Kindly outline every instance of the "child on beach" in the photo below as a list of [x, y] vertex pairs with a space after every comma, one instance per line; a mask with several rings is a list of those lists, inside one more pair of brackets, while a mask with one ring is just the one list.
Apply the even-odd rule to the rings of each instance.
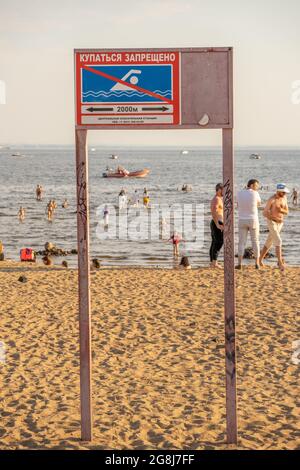
[[171, 241], [173, 245], [173, 255], [174, 257], [178, 257], [179, 255], [179, 243], [184, 241], [175, 231], [168, 241]]

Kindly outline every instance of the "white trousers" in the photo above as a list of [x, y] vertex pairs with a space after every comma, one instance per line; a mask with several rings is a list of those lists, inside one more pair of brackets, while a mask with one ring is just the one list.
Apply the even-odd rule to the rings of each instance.
[[239, 234], [238, 255], [243, 257], [246, 245], [248, 233], [249, 231], [253, 250], [255, 258], [259, 257], [260, 250], [259, 243], [259, 221], [250, 219], [240, 219], [238, 226]]

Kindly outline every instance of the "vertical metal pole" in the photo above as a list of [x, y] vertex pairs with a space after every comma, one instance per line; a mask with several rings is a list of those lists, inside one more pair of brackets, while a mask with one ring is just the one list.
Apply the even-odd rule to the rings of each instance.
[[234, 257], [235, 253], [234, 246], [234, 166], [233, 143], [233, 130], [230, 128], [222, 129], [223, 145], [223, 176], [224, 188], [223, 192], [224, 212], [224, 303], [225, 325], [226, 385], [226, 407], [227, 441], [228, 444], [237, 444], [237, 414], [236, 391], [236, 352], [235, 329], [235, 284]]
[[87, 144], [87, 130], [76, 130], [76, 166], [77, 188], [77, 229], [78, 251], [78, 272], [79, 294], [79, 318], [80, 340], [80, 391], [81, 413], [81, 439], [89, 442], [92, 438], [92, 418], [91, 395], [91, 328], [90, 305], [90, 271], [89, 248], [89, 214], [88, 191], [88, 167]]

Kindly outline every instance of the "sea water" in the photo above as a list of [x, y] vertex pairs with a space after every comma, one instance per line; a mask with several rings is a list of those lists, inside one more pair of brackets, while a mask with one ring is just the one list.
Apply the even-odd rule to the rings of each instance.
[[[210, 201], [214, 194], [215, 185], [222, 180], [222, 159], [221, 148], [188, 148], [188, 153], [181, 153], [185, 149], [176, 147], [105, 148], [96, 146], [89, 150], [89, 175], [91, 256], [101, 260], [103, 266], [126, 266], [173, 267], [172, 244], [167, 242], [169, 232], [173, 230], [172, 221], [166, 222], [166, 233], [164, 237], [129, 239], [125, 236], [116, 237], [108, 232], [104, 239], [102, 223], [102, 207], [107, 203], [111, 209], [109, 220], [112, 225], [120, 190], [124, 188], [130, 197], [137, 188], [141, 201], [144, 188], [148, 190], [152, 208], [177, 206], [192, 212], [196, 206], [200, 209], [197, 217], [204, 215], [204, 223], [200, 221], [199, 236], [196, 243], [182, 243], [180, 250], [188, 255], [193, 266], [205, 266], [209, 264], [210, 228]], [[4, 245], [6, 258], [18, 260], [21, 247], [30, 247], [36, 250], [43, 250], [45, 242], [50, 241], [60, 248], [70, 250], [77, 247], [76, 232], [76, 180], [74, 148], [69, 146], [13, 146], [0, 149], [0, 189], [0, 239]], [[300, 187], [300, 172], [299, 168], [300, 148], [259, 148], [235, 148], [235, 190], [243, 188], [250, 178], [257, 178], [264, 189], [259, 192], [264, 203], [274, 193], [277, 182], [283, 182], [291, 189]], [[288, 264], [300, 265], [300, 207], [293, 207], [290, 200], [290, 213], [286, 219], [282, 233], [284, 256]], [[124, 179], [102, 178], [107, 166], [114, 168], [120, 164], [130, 171], [146, 168], [150, 169], [149, 175], [143, 179], [128, 178]], [[46, 204], [51, 199], [55, 199], [58, 205], [53, 221], [47, 221]], [[35, 200], [35, 189], [37, 184], [41, 184], [45, 191], [42, 203]], [[260, 210], [261, 234], [261, 246], [267, 237], [265, 221]], [[18, 221], [17, 213], [21, 205], [27, 210], [24, 224]], [[65, 258], [72, 267], [77, 263], [77, 255], [70, 255]], [[185, 193], [180, 190], [183, 184], [190, 184], [193, 191]], [[253, 150], [261, 155], [261, 160], [248, 159]], [[69, 208], [63, 209], [61, 205], [65, 198], [69, 200]], [[130, 211], [129, 218], [139, 217], [139, 213]], [[111, 154], [118, 154], [118, 160], [110, 160]], [[18, 152], [23, 156], [11, 156]], [[252, 245], [249, 239], [247, 245]]]

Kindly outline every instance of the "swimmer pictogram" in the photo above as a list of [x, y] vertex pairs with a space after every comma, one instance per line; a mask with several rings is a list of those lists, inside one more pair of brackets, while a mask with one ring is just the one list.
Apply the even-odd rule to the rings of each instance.
[[108, 125], [153, 124], [170, 124], [179, 122], [179, 60], [175, 55], [175, 60], [164, 63], [142, 63], [119, 64], [103, 63], [90, 63], [77, 64], [79, 69], [78, 76], [80, 80], [78, 90], [80, 94], [77, 102], [80, 107], [80, 124]]

